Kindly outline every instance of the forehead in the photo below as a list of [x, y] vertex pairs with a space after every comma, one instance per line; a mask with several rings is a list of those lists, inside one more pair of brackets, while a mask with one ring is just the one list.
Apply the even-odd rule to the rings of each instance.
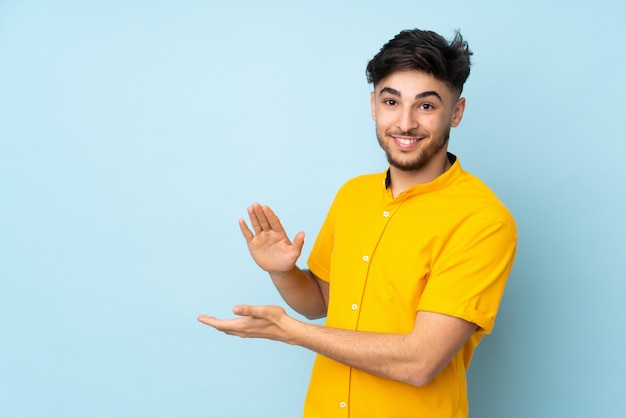
[[430, 74], [417, 71], [402, 71], [395, 72], [380, 80], [375, 89], [377, 95], [380, 95], [383, 90], [387, 91], [391, 89], [399, 93], [403, 97], [414, 97], [422, 93], [429, 91], [435, 91], [443, 98], [451, 98], [451, 93], [447, 85]]

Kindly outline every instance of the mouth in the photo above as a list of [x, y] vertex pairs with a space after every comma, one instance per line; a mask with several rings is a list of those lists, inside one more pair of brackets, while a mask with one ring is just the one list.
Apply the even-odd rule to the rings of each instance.
[[390, 136], [398, 147], [404, 149], [410, 149], [416, 146], [420, 141], [424, 139], [423, 137], [408, 136], [394, 135], [390, 135]]

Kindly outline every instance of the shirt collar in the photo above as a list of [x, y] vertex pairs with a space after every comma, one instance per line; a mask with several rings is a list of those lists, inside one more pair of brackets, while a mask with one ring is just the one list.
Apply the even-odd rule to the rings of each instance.
[[[390, 189], [389, 188], [391, 184], [390, 170], [389, 168], [386, 172], [384, 183], [386, 189]], [[447, 155], [451, 165], [453, 165], [457, 161], [457, 157], [453, 154], [448, 152]]]

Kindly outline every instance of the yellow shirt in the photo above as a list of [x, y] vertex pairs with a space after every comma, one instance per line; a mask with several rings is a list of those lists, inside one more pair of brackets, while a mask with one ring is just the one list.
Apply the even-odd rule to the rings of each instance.
[[318, 355], [314, 365], [304, 410], [305, 418], [360, 417], [467, 417], [466, 371], [474, 349], [484, 333], [492, 331], [496, 314], [515, 255], [517, 234], [514, 219], [492, 192], [477, 178], [463, 170], [457, 159], [448, 171], [430, 183], [414, 186], [394, 199], [386, 185], [386, 173], [361, 176], [349, 181], [339, 190], [318, 236], [308, 261], [310, 271], [330, 284], [330, 297], [326, 326], [343, 329], [387, 333], [409, 333], [413, 328], [417, 312], [423, 310], [458, 317], [478, 325], [479, 329], [440, 374], [426, 386], [419, 387], [375, 376]]

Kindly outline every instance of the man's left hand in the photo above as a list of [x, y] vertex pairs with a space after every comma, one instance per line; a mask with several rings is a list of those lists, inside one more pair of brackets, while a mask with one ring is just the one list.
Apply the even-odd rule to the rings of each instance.
[[289, 343], [289, 326], [293, 326], [297, 321], [287, 315], [284, 309], [278, 306], [260, 306], [238, 305], [233, 308], [233, 313], [240, 316], [238, 318], [228, 319], [219, 319], [204, 315], [200, 315], [197, 320], [227, 334], [237, 336], [244, 338], [261, 338], [275, 340]]

